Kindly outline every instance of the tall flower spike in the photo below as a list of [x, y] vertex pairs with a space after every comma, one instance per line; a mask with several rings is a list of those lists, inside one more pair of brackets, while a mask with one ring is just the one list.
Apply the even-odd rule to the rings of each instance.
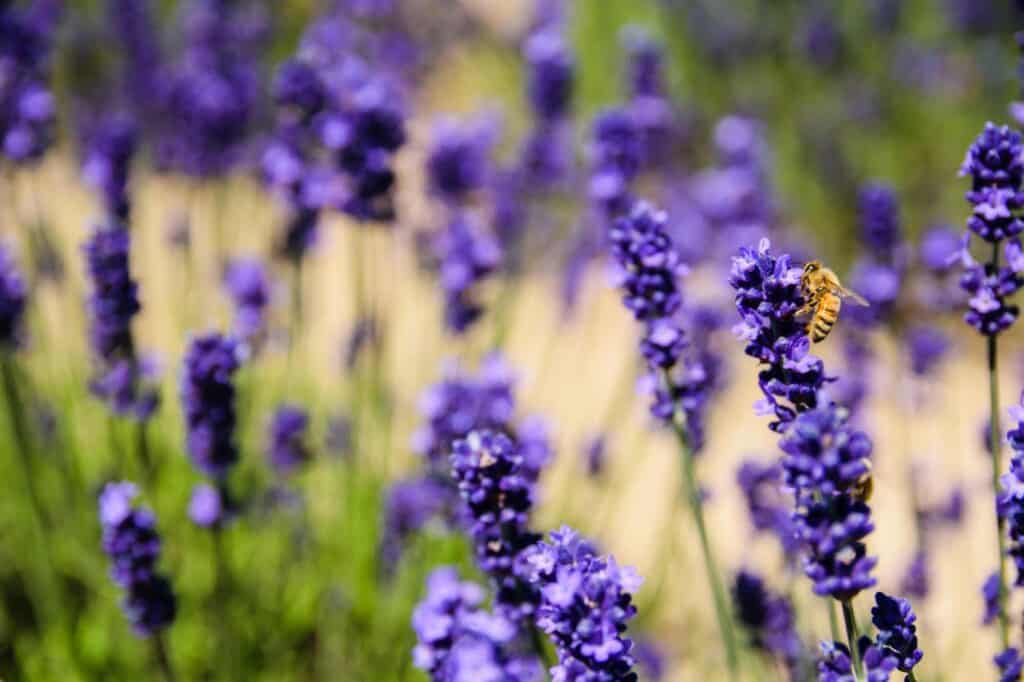
[[899, 671], [910, 673], [923, 657], [923, 653], [918, 647], [916, 628], [916, 617], [907, 599], [893, 598], [878, 591], [875, 596], [876, 605], [872, 609], [872, 622], [876, 629], [876, 645], [897, 658]]
[[235, 305], [234, 332], [237, 337], [251, 346], [257, 345], [265, 336], [267, 331], [266, 311], [271, 299], [271, 287], [267, 271], [263, 263], [254, 259], [238, 259], [229, 263], [225, 271], [223, 280], [225, 289]]
[[269, 427], [267, 455], [272, 467], [282, 476], [290, 474], [308, 461], [311, 455], [306, 441], [309, 417], [305, 410], [297, 406], [285, 404], [278, 407], [274, 413]]
[[810, 344], [803, 324], [794, 315], [804, 303], [800, 290], [801, 270], [792, 266], [789, 255], [776, 256], [771, 253], [769, 240], [762, 239], [757, 249], [742, 248], [738, 256], [733, 258], [730, 277], [741, 322], [734, 327], [734, 334], [746, 343], [745, 352], [760, 361], [759, 385], [765, 397], [761, 407], [776, 417], [770, 428], [778, 431], [798, 413], [817, 406], [818, 395], [826, 380], [822, 360], [809, 354]]
[[539, 595], [516, 574], [516, 562], [521, 552], [539, 539], [528, 527], [529, 517], [533, 505], [534, 483], [525, 463], [521, 446], [502, 433], [484, 430], [471, 432], [467, 437], [454, 443], [450, 459], [453, 475], [471, 518], [470, 533], [479, 567], [494, 580], [497, 592], [495, 602], [499, 612], [516, 620], [531, 614], [536, 607]]
[[92, 283], [92, 290], [88, 302], [91, 330], [92, 349], [97, 362], [97, 371], [91, 383], [91, 390], [108, 404], [117, 414], [131, 415], [141, 420], [149, 418], [158, 406], [158, 395], [155, 388], [142, 386], [153, 370], [138, 355], [132, 332], [132, 320], [141, 309], [138, 297], [138, 287], [131, 275], [129, 266], [130, 240], [129, 232], [123, 224], [114, 221], [108, 225], [97, 227], [84, 247], [87, 270]]
[[135, 507], [133, 503], [138, 494], [136, 486], [128, 482], [118, 482], [105, 485], [99, 499], [99, 514], [103, 532], [102, 544], [104, 550], [111, 560], [111, 578], [126, 592], [122, 606], [136, 633], [142, 636], [149, 636], [169, 626], [176, 614], [176, 601], [168, 580], [155, 571], [161, 548], [160, 539], [155, 527], [155, 517], [149, 509]]
[[187, 448], [194, 465], [206, 475], [220, 479], [226, 476], [231, 466], [237, 461], [238, 453], [235, 438], [236, 417], [234, 374], [240, 366], [236, 342], [217, 333], [211, 333], [193, 339], [185, 357], [181, 381], [181, 399], [187, 427]]
[[440, 233], [435, 248], [440, 267], [440, 282], [444, 297], [444, 319], [446, 328], [455, 334], [464, 334], [484, 313], [484, 308], [475, 298], [475, 288], [500, 265], [502, 257], [500, 246], [495, 239], [481, 229], [467, 212], [457, 212], [450, 220], [447, 228]]

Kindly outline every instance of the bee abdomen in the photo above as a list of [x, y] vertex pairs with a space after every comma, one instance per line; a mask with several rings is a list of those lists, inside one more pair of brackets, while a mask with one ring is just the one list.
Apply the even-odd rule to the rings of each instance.
[[834, 324], [835, 320], [826, 319], [822, 317], [817, 317], [813, 322], [810, 330], [812, 339], [813, 342], [817, 343], [825, 339], [831, 331]]

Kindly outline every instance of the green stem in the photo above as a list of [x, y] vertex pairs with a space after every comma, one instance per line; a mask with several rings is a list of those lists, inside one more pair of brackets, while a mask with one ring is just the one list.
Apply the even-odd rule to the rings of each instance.
[[913, 672], [914, 671], [910, 671], [906, 673], [906, 678], [905, 682], [917, 682], [916, 677]]
[[855, 615], [852, 604], [850, 600], [842, 600], [842, 608], [847, 636], [848, 646], [850, 651], [854, 675], [855, 679], [859, 682], [864, 679], [863, 670], [859, 649], [857, 643], [859, 636]]
[[0, 362], [2, 366], [2, 380], [8, 411], [8, 416], [18, 452], [18, 458], [25, 481], [25, 487], [39, 527], [46, 530], [50, 527], [36, 488], [32, 462], [33, 450], [27, 426], [24, 420], [24, 411], [18, 390], [18, 384], [15, 374], [14, 359], [6, 353]]
[[147, 429], [148, 421], [144, 419], [138, 421], [136, 425], [137, 447], [138, 458], [143, 471], [143, 477], [148, 484], [153, 482], [154, 468], [150, 453]]
[[155, 658], [156, 658], [158, 666], [161, 670], [166, 682], [176, 682], [176, 676], [168, 654], [167, 647], [163, 633], [158, 633], [153, 636]]
[[[998, 357], [997, 336], [994, 334], [987, 337], [988, 372], [990, 395], [990, 423], [989, 444], [991, 452], [992, 478], [992, 487], [995, 498], [999, 497], [1002, 466], [1000, 427], [1000, 415], [998, 381]], [[1009, 629], [1006, 602], [1007, 596], [1005, 519], [996, 512], [996, 521], [998, 556], [998, 609], [999, 631], [1003, 651], [1009, 648]], [[997, 271], [999, 264], [999, 246], [994, 242], [992, 254], [992, 265]]]
[[[671, 423], [679, 445], [683, 477], [683, 495], [689, 506], [697, 527], [703, 560], [713, 599], [720, 634], [725, 650], [730, 679], [735, 681], [739, 679], [737, 644], [725, 592], [716, 566], [708, 536], [703, 513], [703, 504], [696, 477], [693, 452], [690, 446], [682, 409], [677, 402]], [[670, 380], [666, 371], [662, 376], [664, 383], [668, 385]]]

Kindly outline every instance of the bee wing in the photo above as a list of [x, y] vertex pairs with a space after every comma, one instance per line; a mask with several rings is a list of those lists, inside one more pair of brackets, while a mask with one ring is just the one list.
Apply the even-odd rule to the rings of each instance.
[[835, 293], [841, 297], [850, 299], [853, 302], [859, 305], [867, 307], [871, 304], [860, 295], [844, 287], [840, 286], [836, 289]]

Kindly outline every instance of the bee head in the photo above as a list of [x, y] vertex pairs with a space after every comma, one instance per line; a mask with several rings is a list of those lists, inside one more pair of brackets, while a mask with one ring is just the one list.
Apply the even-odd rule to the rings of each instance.
[[809, 274], [818, 271], [821, 267], [820, 261], [813, 260], [808, 262], [804, 265], [803, 270], [804, 274]]

